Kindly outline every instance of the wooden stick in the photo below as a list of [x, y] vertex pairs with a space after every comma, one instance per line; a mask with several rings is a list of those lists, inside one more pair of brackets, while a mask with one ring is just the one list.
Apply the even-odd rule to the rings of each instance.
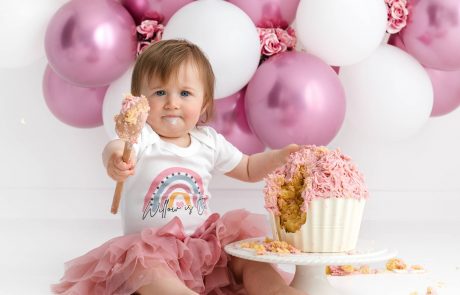
[[[121, 194], [123, 189], [123, 186], [124, 182], [117, 182], [117, 183], [113, 199], [111, 209], [111, 213], [115, 215], [118, 211], [119, 206], [121, 198]], [[128, 163], [130, 159], [132, 148], [132, 144], [127, 141], [125, 143], [122, 159], [125, 163]]]

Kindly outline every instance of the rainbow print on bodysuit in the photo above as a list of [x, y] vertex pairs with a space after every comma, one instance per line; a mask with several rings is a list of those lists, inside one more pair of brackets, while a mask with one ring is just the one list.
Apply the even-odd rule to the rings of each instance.
[[149, 217], [153, 217], [160, 213], [162, 218], [166, 218], [166, 214], [173, 214], [181, 209], [189, 213], [187, 214], [196, 214], [201, 215], [205, 212], [207, 205], [207, 197], [204, 192], [202, 178], [192, 170], [180, 167], [174, 167], [165, 170], [158, 175], [153, 181], [144, 199], [143, 214], [143, 219]]

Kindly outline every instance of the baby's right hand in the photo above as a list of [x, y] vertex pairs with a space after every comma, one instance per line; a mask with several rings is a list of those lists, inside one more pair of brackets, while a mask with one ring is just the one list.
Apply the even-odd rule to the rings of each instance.
[[113, 153], [109, 159], [109, 160], [107, 164], [107, 174], [114, 180], [118, 182], [124, 182], [130, 175], [134, 175], [135, 169], [135, 164], [132, 158], [130, 159], [129, 163], [125, 163], [122, 159], [122, 154], [114, 153]]

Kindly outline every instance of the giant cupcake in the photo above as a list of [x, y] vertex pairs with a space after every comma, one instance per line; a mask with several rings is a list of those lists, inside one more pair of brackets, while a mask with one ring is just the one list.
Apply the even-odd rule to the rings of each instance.
[[353, 250], [357, 243], [365, 202], [369, 194], [362, 175], [349, 157], [341, 153], [339, 149], [333, 150], [320, 146], [307, 145], [302, 147], [298, 152], [291, 154], [285, 165], [277, 169], [266, 177], [264, 190], [265, 198], [265, 207], [269, 212], [274, 238], [288, 242], [303, 252], [341, 252]]

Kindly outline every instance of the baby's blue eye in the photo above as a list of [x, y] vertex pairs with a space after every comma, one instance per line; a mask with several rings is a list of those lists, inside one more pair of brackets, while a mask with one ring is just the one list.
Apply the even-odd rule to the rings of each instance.
[[163, 90], [159, 90], [155, 92], [155, 95], [160, 96], [162, 96], [166, 94], [167, 93]]
[[188, 91], [182, 91], [181, 94], [181, 96], [189, 96], [190, 94], [190, 92]]

